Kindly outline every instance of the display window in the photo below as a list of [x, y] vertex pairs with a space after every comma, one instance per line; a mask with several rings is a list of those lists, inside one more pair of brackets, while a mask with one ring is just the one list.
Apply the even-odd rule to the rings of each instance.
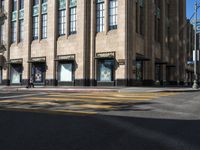
[[72, 82], [74, 80], [73, 75], [73, 69], [74, 71], [73, 67], [73, 63], [71, 62], [62, 62], [64, 63], [59, 63], [58, 78], [59, 81], [62, 82]]
[[2, 84], [2, 67], [0, 67], [0, 84]]
[[106, 59], [108, 60], [104, 59], [106, 60], [98, 60], [98, 81], [108, 82], [113, 81], [114, 81], [114, 60], [112, 59]]
[[136, 61], [136, 80], [140, 81], [143, 80], [143, 61]]
[[46, 68], [46, 64], [44, 63], [34, 63], [32, 66], [32, 75], [35, 83], [44, 83], [45, 81], [45, 76]]
[[155, 67], [155, 79], [156, 81], [160, 81], [161, 77], [161, 65], [160, 64], [156, 64]]
[[12, 65], [11, 66], [11, 70], [10, 74], [11, 72], [10, 76], [11, 74], [10, 78], [11, 84], [20, 84], [22, 80], [22, 65], [20, 64], [14, 64]]

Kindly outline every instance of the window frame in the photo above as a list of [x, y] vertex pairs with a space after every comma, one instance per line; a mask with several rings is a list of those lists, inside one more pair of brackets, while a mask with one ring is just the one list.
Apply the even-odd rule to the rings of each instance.
[[19, 22], [19, 40], [20, 42], [24, 41], [24, 19], [20, 19]]
[[48, 18], [47, 13], [43, 14], [41, 16], [42, 24], [41, 22], [42, 26], [40, 27], [42, 27], [41, 31], [42, 29], [41, 33], [42, 31], [41, 36], [42, 39], [47, 39], [47, 28]]
[[77, 29], [77, 5], [70, 5], [69, 8], [69, 35], [76, 34], [77, 32], [76, 27]]
[[12, 21], [11, 24], [11, 41], [12, 43], [16, 43], [17, 41], [17, 30], [16, 32], [17, 28], [17, 21]]
[[104, 18], [105, 18], [104, 13], [105, 9], [104, 6], [105, 8], [104, 4], [104, 0], [96, 0], [96, 32], [104, 32], [104, 23], [105, 25]]
[[32, 19], [32, 36], [33, 40], [37, 40], [39, 37], [39, 16], [33, 16]]
[[118, 25], [118, 0], [109, 0], [109, 30], [112, 30], [117, 29]]

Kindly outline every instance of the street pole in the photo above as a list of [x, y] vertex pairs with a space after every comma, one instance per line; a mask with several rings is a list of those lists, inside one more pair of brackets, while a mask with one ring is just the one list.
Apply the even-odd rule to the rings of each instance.
[[195, 29], [194, 33], [195, 31], [194, 35], [195, 33], [194, 40], [194, 51], [195, 55], [194, 62], [194, 76], [193, 89], [198, 89], [198, 84], [197, 83], [198, 79], [197, 72], [197, 14], [198, 16], [197, 11], [198, 8], [196, 7], [198, 7], [197, 0], [195, 2], [195, 10], [194, 8], [195, 14]]

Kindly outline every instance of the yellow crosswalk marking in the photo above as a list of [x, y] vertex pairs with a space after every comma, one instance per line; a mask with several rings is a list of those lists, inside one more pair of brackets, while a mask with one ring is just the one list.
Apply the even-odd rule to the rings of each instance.
[[87, 104], [83, 104], [81, 105], [72, 105], [68, 107], [75, 108], [85, 108], [98, 109], [109, 109], [114, 107], [110, 105], [101, 105]]
[[[49, 97], [30, 97], [25, 99], [38, 100], [58, 100], [65, 101], [69, 100], [67, 101], [72, 100], [70, 101], [85, 100], [78, 97], [67, 98], [59, 97], [53, 97], [55, 98]], [[150, 97], [130, 97], [126, 98], [128, 97], [113, 98], [111, 99], [99, 97], [98, 100], [111, 100], [109, 101], [114, 100], [119, 100], [123, 101], [127, 100], [127, 101], [131, 100], [129, 101], [134, 100], [149, 100], [153, 99], [152, 97], [148, 98]], [[91, 99], [91, 101], [95, 100], [97, 97], [85, 97], [86, 100]]]
[[[114, 93], [106, 92], [102, 93], [53, 93], [45, 95], [41, 96], [43, 97], [37, 96], [31, 96], [18, 99], [8, 99], [0, 100], [0, 106], [4, 107], [3, 103], [8, 103], [5, 108], [22, 109], [29, 109], [38, 111], [42, 110], [55, 112], [62, 113], [70, 113], [87, 114], [85, 115], [93, 114], [97, 114], [99, 109], [108, 110], [113, 110], [121, 108], [125, 105], [129, 105], [130, 103], [130, 107], [135, 104], [136, 104], [141, 101], [147, 101], [160, 98], [160, 97], [173, 96], [179, 94], [179, 93], [160, 92], [156, 93], [151, 92], [147, 93]], [[31, 107], [29, 106], [34, 106], [36, 107]], [[14, 105], [11, 104], [13, 103]], [[45, 107], [48, 106], [50, 107]]]

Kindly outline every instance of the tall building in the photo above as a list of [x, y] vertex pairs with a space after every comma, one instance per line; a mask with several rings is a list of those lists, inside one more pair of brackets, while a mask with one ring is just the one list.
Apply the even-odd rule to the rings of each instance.
[[80, 86], [84, 85], [105, 86], [123, 86], [146, 85], [172, 85], [183, 84], [186, 79], [186, 61], [187, 56], [186, 45], [186, 4], [185, 0], [2, 0], [3, 6], [6, 13], [6, 18], [1, 36], [6, 43], [6, 51], [2, 53], [0, 69], [2, 76], [0, 84], [19, 85], [25, 85], [32, 76], [36, 85], [69, 85]]

